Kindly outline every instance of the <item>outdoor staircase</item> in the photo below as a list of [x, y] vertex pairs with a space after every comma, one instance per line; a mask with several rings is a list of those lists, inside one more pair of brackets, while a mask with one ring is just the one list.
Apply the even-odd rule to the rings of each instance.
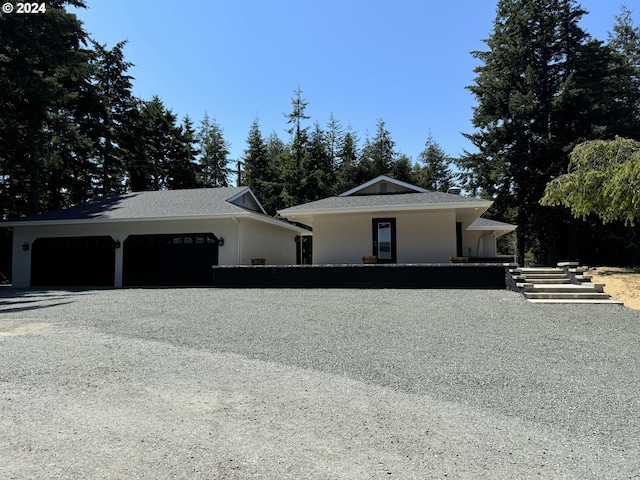
[[514, 289], [522, 293], [528, 301], [535, 303], [586, 303], [621, 304], [621, 302], [613, 301], [608, 294], [603, 291], [604, 284], [591, 283], [591, 277], [583, 274], [587, 269], [574, 262], [564, 262], [555, 267], [541, 267], [519, 268], [509, 269]]

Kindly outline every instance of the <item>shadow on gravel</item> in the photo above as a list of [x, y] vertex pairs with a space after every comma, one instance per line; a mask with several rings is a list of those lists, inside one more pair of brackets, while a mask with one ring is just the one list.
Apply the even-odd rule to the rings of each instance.
[[62, 290], [47, 290], [15, 289], [7, 288], [5, 289], [0, 289], [0, 314], [7, 313], [12, 313], [35, 310], [69, 304], [73, 303], [73, 297], [78, 294], [86, 294], [91, 293], [85, 290], [76, 289]]

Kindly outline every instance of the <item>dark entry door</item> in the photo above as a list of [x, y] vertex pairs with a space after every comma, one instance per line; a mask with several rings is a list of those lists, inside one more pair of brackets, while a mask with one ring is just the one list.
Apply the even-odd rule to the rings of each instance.
[[115, 241], [109, 236], [87, 236], [83, 237], [63, 237], [39, 238], [34, 241], [31, 248], [31, 286], [113, 286], [115, 271]]
[[184, 234], [131, 235], [124, 241], [123, 262], [123, 286], [202, 286], [211, 285], [213, 281], [212, 265], [218, 265], [218, 238], [212, 233], [192, 233]]
[[372, 227], [373, 255], [378, 257], [378, 263], [396, 263], [396, 218], [374, 218], [372, 221]]

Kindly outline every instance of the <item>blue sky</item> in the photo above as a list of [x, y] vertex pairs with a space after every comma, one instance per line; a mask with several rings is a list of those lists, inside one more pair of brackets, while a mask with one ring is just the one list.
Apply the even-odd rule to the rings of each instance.
[[[181, 118], [188, 114], [198, 124], [206, 112], [222, 126], [225, 138], [231, 143], [231, 160], [242, 157], [251, 123], [257, 117], [264, 137], [273, 132], [287, 142], [285, 114], [290, 112], [295, 89], [300, 87], [308, 104], [309, 125], [317, 121], [324, 127], [332, 113], [344, 126], [351, 125], [362, 139], [369, 133], [373, 136], [378, 118], [384, 120], [398, 150], [416, 160], [430, 132], [451, 157], [474, 148], [461, 134], [473, 132], [471, 121], [474, 98], [464, 87], [473, 84], [477, 62], [469, 52], [486, 48], [482, 41], [491, 34], [497, 0], [460, 0], [452, 2], [429, 0], [329, 0], [311, 2], [303, 0], [189, 0], [184, 2], [161, 0], [87, 0], [88, 10], [70, 10], [77, 14], [92, 38], [110, 47], [122, 40], [129, 40], [124, 52], [127, 60], [136, 65], [130, 71], [134, 78], [133, 94], [146, 100], [157, 94], [168, 107]], [[583, 0], [579, 3], [590, 13], [582, 18], [581, 26], [594, 37], [605, 41], [622, 4], [611, 0]]]

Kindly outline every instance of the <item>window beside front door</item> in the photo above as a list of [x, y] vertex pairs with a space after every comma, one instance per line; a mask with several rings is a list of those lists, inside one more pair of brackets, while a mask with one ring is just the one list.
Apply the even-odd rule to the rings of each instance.
[[373, 248], [373, 255], [378, 257], [378, 263], [396, 263], [396, 229], [395, 218], [381, 218], [372, 220]]

